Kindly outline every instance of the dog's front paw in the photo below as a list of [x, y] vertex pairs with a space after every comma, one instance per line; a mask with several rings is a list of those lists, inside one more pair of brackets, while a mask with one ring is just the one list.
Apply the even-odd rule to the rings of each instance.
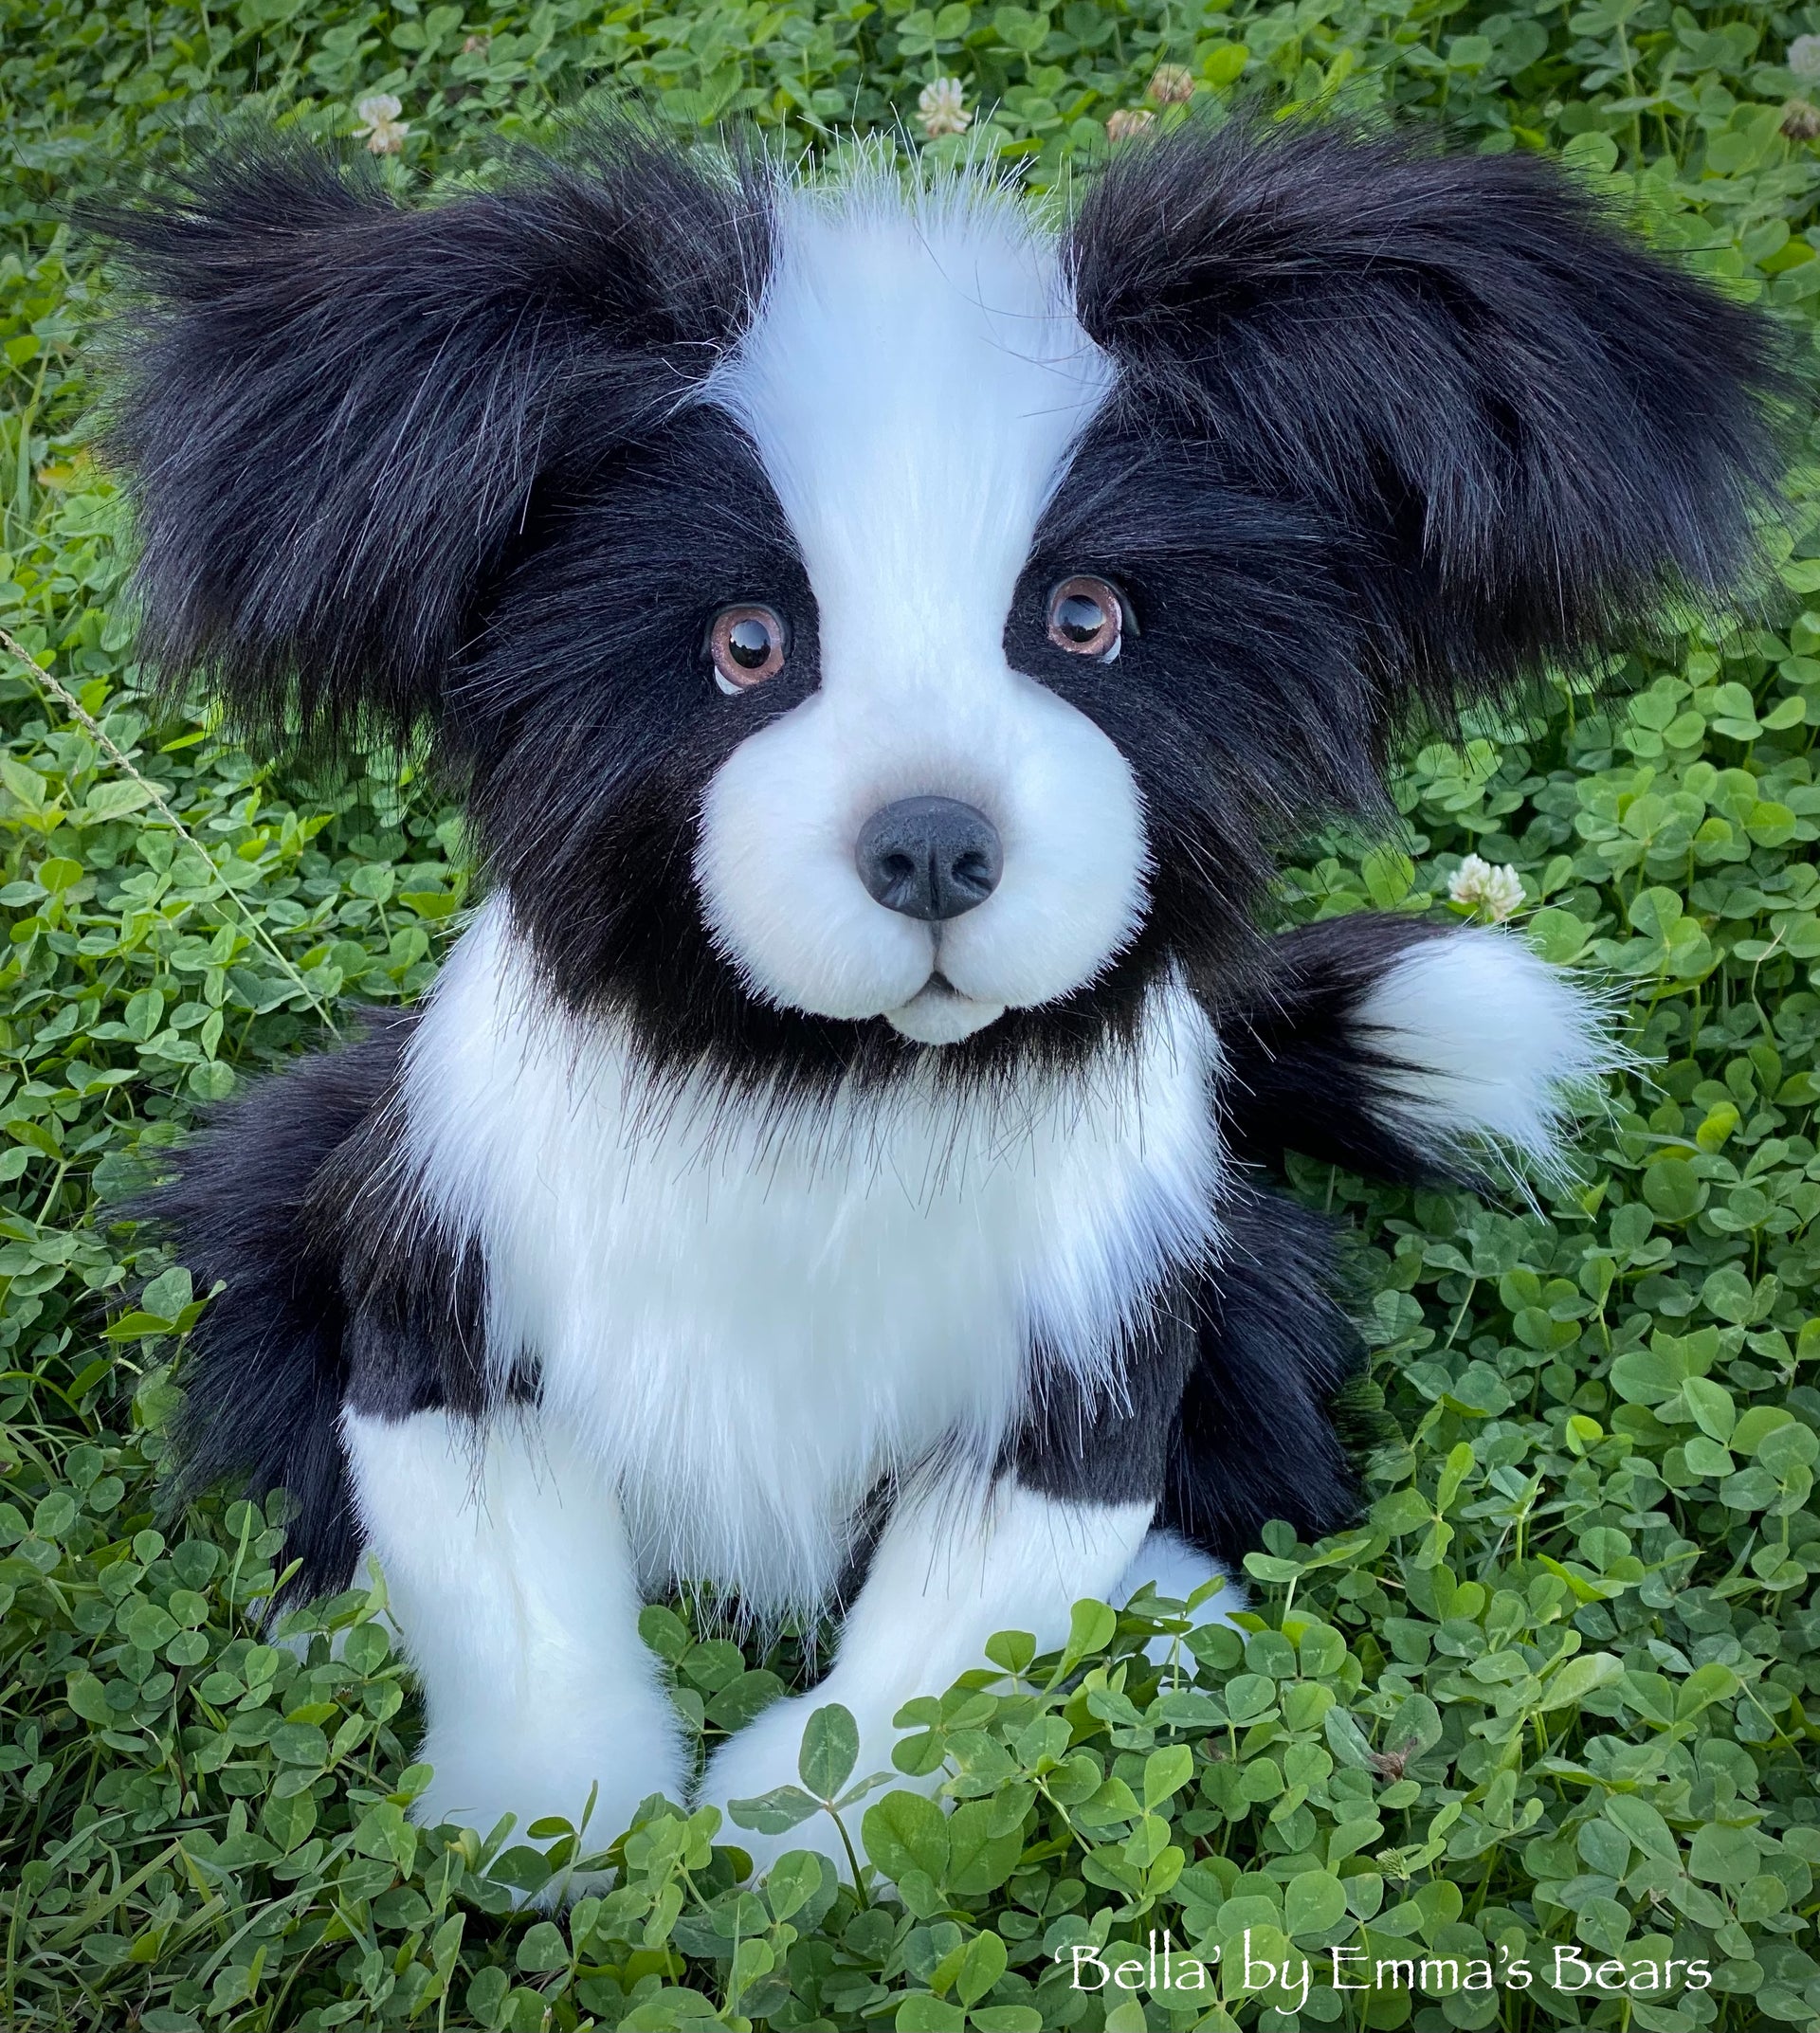
[[[842, 1878], [851, 1882], [854, 1866], [846, 1845], [864, 1861], [860, 1822], [873, 1793], [841, 1810], [841, 1827], [826, 1807], [783, 1831], [747, 1828], [736, 1822], [731, 1808], [736, 1802], [755, 1801], [781, 1788], [806, 1790], [800, 1766], [804, 1732], [814, 1711], [841, 1698], [833, 1690], [818, 1690], [776, 1702], [724, 1744], [711, 1758], [700, 1789], [699, 1804], [718, 1806], [723, 1818], [719, 1841], [744, 1849], [753, 1857], [755, 1879], [762, 1879], [780, 1856], [793, 1850], [812, 1850], [828, 1859]], [[890, 1753], [899, 1734], [887, 1713], [854, 1716], [860, 1731], [859, 1754], [835, 1797], [875, 1773], [889, 1773], [893, 1787], [933, 1787], [940, 1773], [924, 1783], [895, 1772]]]
[[762, 1879], [780, 1856], [793, 1849], [812, 1849], [830, 1859], [849, 1879], [852, 1871], [832, 1818], [824, 1809], [787, 1830], [772, 1832], [746, 1827], [734, 1818], [734, 1804], [754, 1801], [783, 1788], [800, 1788], [799, 1758], [803, 1733], [813, 1706], [809, 1697], [797, 1696], [777, 1700], [713, 1753], [701, 1781], [698, 1804], [715, 1806], [722, 1816], [721, 1841], [743, 1849], [753, 1857], [755, 1879]]
[[[516, 1825], [507, 1842], [546, 1846], [527, 1832], [537, 1822], [558, 1817], [581, 1831], [580, 1854], [598, 1855], [628, 1828], [641, 1801], [655, 1791], [681, 1802], [687, 1788], [680, 1752], [672, 1736], [645, 1744], [586, 1745], [573, 1740], [532, 1742], [492, 1738], [431, 1727], [418, 1755], [432, 1767], [431, 1782], [411, 1805], [411, 1818], [425, 1828], [447, 1824], [489, 1836], [505, 1814], [513, 1815]], [[530, 1897], [533, 1904], [564, 1902], [605, 1884], [602, 1873], [571, 1876]]]

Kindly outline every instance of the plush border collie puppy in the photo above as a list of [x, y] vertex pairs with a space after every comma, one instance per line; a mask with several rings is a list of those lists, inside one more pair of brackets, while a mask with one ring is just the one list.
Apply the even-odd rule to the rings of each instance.
[[1058, 231], [983, 173], [921, 182], [887, 164], [818, 183], [685, 159], [621, 132], [422, 208], [276, 142], [238, 154], [114, 226], [141, 291], [114, 429], [137, 488], [146, 654], [167, 673], [207, 671], [246, 723], [290, 740], [426, 728], [462, 780], [492, 886], [427, 1001], [255, 1090], [192, 1143], [161, 1211], [211, 1303], [187, 1365], [189, 1474], [292, 1491], [303, 1588], [336, 1588], [373, 1552], [428, 1699], [426, 1822], [579, 1814], [594, 1782], [603, 1838], [649, 1792], [693, 1783], [638, 1606], [677, 1583], [714, 1583], [757, 1615], [837, 1605], [846, 1618], [830, 1671], [722, 1746], [700, 1786], [719, 1805], [792, 1779], [806, 1702], [842, 1701], [860, 1722], [862, 1770], [888, 1769], [897, 1710], [973, 1664], [1000, 1626], [1060, 1642], [1072, 1603], [1155, 1581], [1182, 1597], [1276, 1516], [1316, 1534], [1354, 1504], [1328, 1405], [1354, 1354], [1319, 1223], [1257, 1180], [1284, 1146], [1395, 1178], [1463, 1170], [1486, 1141], [1549, 1159], [1566, 1088], [1602, 1061], [1588, 1006], [1512, 936], [1368, 916], [1265, 939], [1253, 927], [1275, 845], [1321, 816], [1379, 811], [1386, 744], [1398, 725], [1584, 652], [1664, 596], [1727, 584], [1765, 474], [1770, 348], [1756, 320], [1622, 237], [1548, 164], [1237, 122], [1133, 148]]

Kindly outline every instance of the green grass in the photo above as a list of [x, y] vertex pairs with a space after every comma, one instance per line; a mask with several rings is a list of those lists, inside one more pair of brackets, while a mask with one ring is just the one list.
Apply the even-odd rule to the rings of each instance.
[[[1732, 293], [1774, 305], [1805, 353], [1820, 291], [1813, 149], [1784, 136], [1788, 45], [1820, 12], [1620, 0], [1493, 9], [1470, 0], [1104, 0], [1031, 9], [567, 0], [491, 11], [343, 0], [119, 7], [4, 0], [0, 62], [10, 172], [0, 197], [0, 626], [46, 674], [2, 656], [0, 1156], [0, 2024], [9, 2028], [767, 2026], [1816, 2026], [1820, 1970], [1810, 1951], [1820, 1819], [1812, 1785], [1820, 1692], [1814, 1287], [1820, 675], [1820, 506], [1811, 464], [1794, 472], [1772, 626], [1689, 627], [1608, 713], [1559, 687], [1547, 714], [1414, 753], [1400, 779], [1401, 848], [1313, 844], [1281, 898], [1285, 917], [1373, 904], [1446, 910], [1447, 876], [1468, 850], [1520, 870], [1532, 938], [1626, 985], [1647, 1074], [1622, 1082], [1575, 1187], [1531, 1211], [1304, 1172], [1300, 1187], [1355, 1218], [1374, 1372], [1404, 1438], [1377, 1461], [1361, 1528], [1314, 1549], [1275, 1527], [1250, 1567], [1255, 1629], [1195, 1631], [1161, 1679], [1134, 1657], [1150, 1623], [1084, 1615], [1066, 1659], [1033, 1662], [1008, 1641], [991, 1670], [928, 1705], [914, 1761], [950, 1760], [956, 1812], [874, 1794], [848, 1807], [900, 1893], [868, 1901], [802, 1863], [746, 1894], [706, 1824], [653, 1802], [612, 1891], [556, 1920], [512, 1914], [506, 1889], [545, 1870], [529, 1850], [411, 1829], [415, 1696], [364, 1595], [325, 1606], [346, 1656], [275, 1650], [247, 1615], [284, 1563], [280, 1514], [224, 1499], [159, 1529], [155, 1494], [194, 1294], [118, 1213], [196, 1109], [320, 1038], [345, 1006], [420, 993], [470, 897], [458, 820], [411, 772], [378, 765], [315, 781], [271, 771], [224, 738], [211, 713], [159, 710], [136, 692], [118, 500], [86, 445], [86, 342], [105, 292], [58, 208], [213, 140], [237, 106], [345, 135], [356, 99], [391, 91], [409, 123], [400, 178], [469, 172], [591, 89], [633, 90], [680, 129], [744, 119], [814, 149], [849, 131], [916, 123], [916, 93], [937, 72], [961, 78], [994, 146], [1044, 189], [1101, 151], [1107, 116], [1138, 106], [1160, 61], [1223, 88], [1447, 119], [1465, 146], [1556, 149]], [[774, 1694], [795, 1654], [751, 1660], [661, 1607], [645, 1620], [690, 1722], [712, 1738]], [[1178, 1950], [1226, 1948], [1210, 1993], [1070, 1989], [1071, 1947], [1116, 1967], [1166, 1927]], [[845, 1784], [841, 1717], [825, 1715], [804, 1761], [815, 1791]], [[1246, 1984], [1251, 1962], [1311, 1966], [1310, 1995]], [[1405, 1959], [1418, 1987], [1335, 1991], [1331, 1947], [1349, 1983]], [[1642, 1984], [1671, 1957], [1710, 1969], [1709, 1988]], [[1447, 1995], [1443, 1963], [1496, 1979]], [[1599, 1990], [1590, 1972], [1617, 1960], [1629, 1988]]]

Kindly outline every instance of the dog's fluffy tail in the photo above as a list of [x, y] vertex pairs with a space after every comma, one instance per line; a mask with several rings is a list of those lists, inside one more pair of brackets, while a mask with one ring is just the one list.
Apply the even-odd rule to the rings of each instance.
[[1449, 1178], [1480, 1183], [1503, 1171], [1554, 1182], [1568, 1174], [1567, 1132], [1577, 1110], [1595, 1095], [1597, 1076], [1629, 1063], [1605, 1001], [1536, 955], [1516, 933], [1366, 913], [1304, 925], [1271, 941], [1265, 987], [1222, 1024], [1226, 1130], [1235, 1156], [1274, 1164], [1289, 1149], [1390, 1181]]

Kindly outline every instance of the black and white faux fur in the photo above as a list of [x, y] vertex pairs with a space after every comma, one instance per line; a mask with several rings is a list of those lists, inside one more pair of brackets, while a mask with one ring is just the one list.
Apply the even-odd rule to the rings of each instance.
[[[792, 1780], [806, 1704], [839, 1699], [860, 1719], [862, 1770], [887, 1769], [897, 1709], [972, 1664], [1000, 1626], [1058, 1642], [1073, 1602], [1156, 1581], [1183, 1596], [1279, 1516], [1316, 1534], [1355, 1501], [1327, 1407], [1355, 1360], [1321, 1222], [1270, 1191], [1267, 1168], [1288, 1147], [1396, 1178], [1463, 1171], [1488, 1144], [1550, 1161], [1569, 1089], [1604, 1062], [1589, 1005], [1511, 935], [1369, 917], [1263, 940], [1252, 928], [1277, 844], [1324, 815], [1375, 813], [1392, 732], [1591, 649], [1668, 593], [1713, 594], [1747, 561], [1773, 361], [1759, 322], [1635, 245], [1547, 163], [1239, 122], [1135, 148], [1098, 179], [1060, 238], [982, 173], [918, 183], [887, 159], [823, 183], [681, 158], [622, 131], [421, 208], [287, 144], [243, 151], [111, 227], [140, 289], [113, 428], [137, 492], [146, 653], [173, 676], [206, 669], [246, 723], [291, 742], [425, 727], [464, 785], [492, 889], [425, 1004], [255, 1091], [192, 1141], [159, 1210], [211, 1303], [188, 1360], [187, 1476], [290, 1489], [304, 1588], [332, 1588], [375, 1554], [428, 1702], [427, 1820], [576, 1815], [596, 1782], [603, 1836], [647, 1792], [692, 1785], [637, 1606], [676, 1583], [714, 1583], [758, 1614], [840, 1603], [844, 1633], [827, 1679], [727, 1742], [699, 1787], [718, 1804]], [[1003, 850], [986, 900], [944, 919], [887, 907], [855, 861], [868, 817], [900, 800], [964, 804]], [[716, 616], [755, 606], [774, 618], [782, 664], [750, 686], [715, 663]], [[1112, 589], [1123, 632], [1089, 656], [1053, 627], [1057, 587], [1083, 573]]]

